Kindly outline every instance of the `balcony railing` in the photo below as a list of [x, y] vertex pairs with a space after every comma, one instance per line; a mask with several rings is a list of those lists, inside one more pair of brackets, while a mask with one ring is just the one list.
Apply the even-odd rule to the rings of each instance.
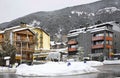
[[77, 51], [77, 48], [68, 48], [68, 51], [71, 52], [73, 51]]
[[34, 40], [22, 39], [17, 39], [16, 42], [25, 42], [34, 43]]
[[102, 44], [97, 44], [99, 45], [94, 45], [93, 44], [92, 49], [103, 48], [104, 48], [104, 45]]
[[33, 52], [34, 52], [34, 48], [22, 48], [21, 50], [21, 47], [19, 47], [16, 49], [20, 52], [21, 51]]
[[70, 45], [74, 44], [78, 44], [78, 42], [74, 40], [70, 40], [69, 42], [68, 40], [68, 44], [72, 44]]
[[106, 48], [113, 48], [113, 46], [111, 45], [106, 45]]
[[[104, 40], [104, 36], [98, 36], [96, 37], [92, 37], [92, 41]], [[114, 39], [111, 37], [107, 36], [105, 37], [106, 39], [105, 40], [113, 41], [112, 40]]]
[[113, 38], [108, 36], [107, 35], [106, 40], [112, 41], [113, 39]]
[[4, 42], [4, 39], [0, 39], [0, 43]]
[[112, 45], [108, 45], [107, 43], [104, 47], [104, 44], [97, 44], [99, 45], [94, 45], [93, 44], [92, 49], [105, 48], [112, 48]]
[[104, 40], [104, 36], [99, 36], [95, 37], [92, 37], [92, 41], [103, 40]]

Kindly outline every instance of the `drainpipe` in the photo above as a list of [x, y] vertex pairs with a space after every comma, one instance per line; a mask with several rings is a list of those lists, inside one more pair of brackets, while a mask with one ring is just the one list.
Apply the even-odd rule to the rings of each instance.
[[106, 53], [106, 31], [104, 31], [104, 51], [103, 49], [104, 60], [108, 59], [107, 58]]

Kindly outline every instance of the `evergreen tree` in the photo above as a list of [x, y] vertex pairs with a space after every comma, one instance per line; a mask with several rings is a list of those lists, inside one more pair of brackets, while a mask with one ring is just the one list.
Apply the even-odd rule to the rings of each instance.
[[5, 62], [4, 57], [9, 56], [10, 56], [10, 64], [14, 64], [15, 62], [16, 48], [8, 42], [6, 42], [1, 45], [0, 56], [0, 65], [5, 65]]

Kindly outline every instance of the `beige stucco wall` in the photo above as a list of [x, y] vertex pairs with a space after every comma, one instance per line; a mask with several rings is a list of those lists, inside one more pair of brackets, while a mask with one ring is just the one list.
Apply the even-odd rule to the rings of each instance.
[[46, 50], [50, 50], [50, 36], [48, 35], [44, 32], [43, 33], [43, 48]]
[[35, 49], [36, 51], [40, 51], [40, 49], [45, 50], [50, 50], [50, 36], [45, 32], [39, 28], [34, 28], [33, 30], [37, 35], [36, 39], [37, 37], [36, 41], [37, 39], [37, 43], [35, 45]]

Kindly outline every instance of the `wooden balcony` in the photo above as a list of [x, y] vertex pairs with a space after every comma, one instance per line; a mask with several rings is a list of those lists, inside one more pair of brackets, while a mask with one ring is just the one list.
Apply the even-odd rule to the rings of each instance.
[[[104, 44], [100, 44], [98, 45], [94, 45], [93, 44], [92, 49], [104, 48]], [[106, 48], [112, 48], [112, 45], [110, 45], [106, 44], [106, 46], [105, 44]]]
[[19, 43], [21, 42], [24, 43], [26, 42], [29, 43], [34, 43], [34, 40], [22, 39], [18, 39], [14, 41]]
[[22, 50], [20, 46], [18, 49], [17, 47], [17, 51], [20, 51], [18, 52], [23, 51], [30, 52], [34, 52], [34, 48], [22, 48]]
[[15, 58], [19, 60], [22, 60], [20, 59], [25, 60], [33, 60], [33, 57], [30, 57], [26, 55], [21, 57], [21, 54], [18, 54], [18, 56], [17, 54]]
[[106, 48], [113, 48], [113, 46], [111, 45], [106, 45]]
[[3, 43], [4, 41], [4, 39], [0, 39], [0, 43]]
[[102, 44], [98, 44], [100, 45], [94, 45], [93, 44], [92, 49], [104, 48], [104, 45]]
[[[92, 41], [104, 40], [104, 36], [98, 36], [96, 37], [92, 37]], [[106, 36], [106, 38], [105, 36], [106, 40], [112, 41], [114, 39], [112, 37]]]
[[68, 41], [69, 46], [70, 45], [74, 44], [78, 44], [78, 42], [74, 40], [69, 40], [71, 41]]
[[16, 54], [15, 59], [22, 60], [20, 59], [22, 58], [20, 54], [19, 56], [17, 55]]
[[33, 58], [28, 58], [25, 60], [33, 60]]
[[68, 48], [68, 52], [72, 52], [77, 51], [77, 48]]
[[92, 37], [92, 41], [103, 40], [104, 40], [104, 36], [99, 36], [95, 37]]
[[34, 48], [23, 48], [22, 47], [23, 51], [34, 52]]
[[108, 37], [107, 35], [106, 40], [112, 41], [114, 39], [112, 37]]

